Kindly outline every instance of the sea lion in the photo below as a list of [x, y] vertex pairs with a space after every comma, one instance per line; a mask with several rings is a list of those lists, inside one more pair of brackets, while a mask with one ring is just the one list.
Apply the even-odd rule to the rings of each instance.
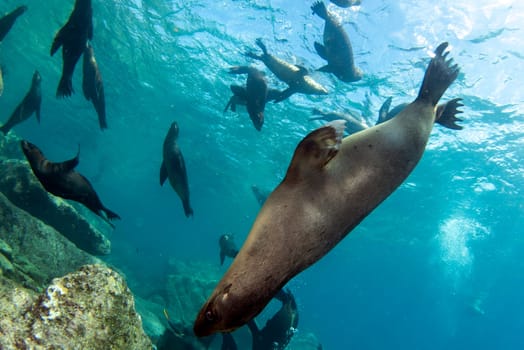
[[[463, 106], [461, 98], [455, 98], [437, 106], [435, 122], [447, 128], [457, 130], [461, 130], [463, 127], [455, 123], [463, 121], [455, 115], [459, 114], [464, 112], [458, 109]], [[382, 105], [379, 112], [379, 116], [376, 124], [382, 123], [393, 118], [401, 112], [409, 103], [403, 103], [394, 107], [393, 109], [389, 110], [392, 100], [390, 96]]]
[[107, 128], [104, 90], [102, 79], [94, 54], [93, 47], [87, 42], [83, 57], [83, 92], [86, 99], [91, 101], [97, 113], [100, 129], [103, 130]]
[[293, 294], [288, 290], [286, 291], [282, 290], [274, 297], [282, 302], [282, 307], [268, 320], [262, 330], [260, 330], [254, 318], [247, 323], [252, 335], [252, 350], [265, 350], [269, 349], [278, 350], [285, 350], [297, 329], [299, 317], [297, 305]]
[[27, 11], [27, 6], [23, 5], [16, 8], [16, 9], [11, 12], [0, 18], [0, 43], [4, 39], [7, 34], [11, 29], [18, 17], [20, 16]]
[[330, 0], [332, 3], [342, 8], [347, 8], [353, 6], [357, 6], [361, 5], [361, 0]]
[[237, 255], [238, 251], [238, 247], [236, 245], [234, 241], [233, 235], [229, 234], [224, 234], [219, 237], [220, 256], [220, 264], [223, 265], [224, 260], [226, 256], [232, 258], [233, 258]]
[[264, 111], [267, 98], [267, 93], [268, 87], [263, 73], [253, 67], [243, 66], [230, 67], [229, 74], [248, 74], [246, 85], [246, 105], [250, 118], [252, 121], [255, 128], [260, 131], [264, 122]]
[[251, 58], [262, 61], [268, 68], [278, 79], [287, 84], [289, 88], [283, 91], [279, 97], [274, 102], [279, 102], [289, 97], [294, 93], [298, 93], [318, 95], [324, 95], [328, 94], [327, 89], [317, 82], [310, 76], [308, 74], [308, 70], [301, 66], [292, 64], [287, 62], [268, 53], [267, 48], [259, 37], [256, 41], [257, 46], [259, 46], [263, 53], [262, 55], [258, 55], [251, 51], [246, 52], [245, 55]]
[[199, 312], [194, 324], [194, 331], [197, 336], [205, 336], [218, 331], [229, 332], [243, 325], [261, 312], [275, 294], [293, 277], [316, 262], [334, 247], [401, 184], [412, 171], [422, 156], [435, 120], [436, 104], [447, 88], [457, 77], [459, 70], [444, 52], [448, 44], [444, 43], [437, 47], [427, 69], [417, 98], [395, 118], [342, 139], [344, 121], [335, 121], [308, 134], [297, 146], [284, 180], [270, 195], [257, 216], [249, 234], [235, 259]]
[[83, 175], [74, 170], [79, 162], [79, 150], [75, 157], [69, 160], [59, 163], [54, 163], [45, 158], [41, 150], [36, 146], [28, 141], [22, 140], [21, 145], [23, 152], [31, 167], [33, 172], [46, 191], [54, 195], [81, 203], [97, 215], [114, 227], [110, 220], [116, 219], [120, 219], [119, 215], [110, 210], [103, 205], [92, 185]]
[[320, 57], [326, 60], [328, 64], [320, 68], [320, 71], [333, 73], [338, 79], [344, 82], [355, 82], [360, 80], [363, 75], [362, 71], [358, 68], [355, 65], [352, 47], [349, 37], [344, 29], [334, 16], [329, 13], [325, 5], [322, 1], [317, 1], [311, 8], [315, 14], [325, 20], [323, 39], [324, 45], [317, 42], [314, 43], [315, 48]]
[[190, 204], [190, 196], [186, 169], [184, 159], [182, 153], [177, 144], [177, 140], [179, 132], [179, 128], [177, 123], [173, 121], [165, 138], [163, 145], [163, 160], [160, 169], [160, 185], [162, 186], [167, 178], [168, 179], [172, 187], [181, 199], [186, 217], [193, 216], [193, 211]]
[[0, 127], [0, 131], [6, 134], [10, 131], [12, 127], [26, 120], [34, 113], [36, 114], [36, 119], [40, 124], [40, 115], [42, 95], [41, 94], [41, 77], [38, 71], [35, 71], [33, 75], [31, 87], [22, 101], [16, 108], [9, 118], [5, 124]]
[[323, 120], [327, 122], [338, 120], [344, 120], [346, 123], [345, 133], [352, 134], [370, 127], [358, 119], [361, 119], [353, 115], [347, 113], [333, 112], [323, 112], [316, 108], [312, 110], [313, 117], [310, 117], [309, 120]]
[[251, 188], [254, 195], [258, 203], [262, 206], [269, 195], [270, 191], [260, 189], [258, 186], [254, 185], [252, 185]]
[[52, 57], [58, 49], [62, 46], [62, 54], [63, 62], [62, 75], [56, 93], [57, 98], [71, 96], [74, 91], [72, 84], [72, 78], [76, 64], [85, 50], [86, 46], [88, 40], [92, 40], [93, 36], [92, 9], [91, 0], [76, 0], [73, 10], [67, 22], [58, 32], [54, 38], [50, 52]]
[[[224, 108], [224, 113], [229, 109], [234, 112], [236, 112], [236, 106], [241, 105], [246, 106], [247, 102], [247, 90], [246, 86], [232, 85], [229, 86], [233, 94]], [[274, 100], [280, 97], [282, 92], [276, 89], [273, 89], [268, 87], [267, 92], [266, 103], [270, 101]]]

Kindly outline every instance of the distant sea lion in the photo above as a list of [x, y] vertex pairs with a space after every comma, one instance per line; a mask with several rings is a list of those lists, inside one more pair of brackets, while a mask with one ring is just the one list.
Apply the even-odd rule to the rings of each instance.
[[346, 121], [345, 127], [346, 125], [345, 131], [348, 135], [368, 128], [369, 126], [361, 121], [357, 117], [350, 114], [337, 112], [323, 112], [318, 109], [314, 108], [311, 113], [317, 117], [310, 117], [309, 120], [323, 120], [328, 122], [336, 120], [342, 120]]
[[459, 70], [447, 57], [447, 42], [439, 45], [427, 69], [417, 98], [397, 116], [389, 121], [372, 127], [342, 139], [344, 121], [337, 121], [313, 131], [300, 142], [296, 149], [284, 180], [270, 195], [261, 209], [244, 244], [231, 265], [199, 312], [194, 324], [194, 331], [197, 336], [204, 336], [217, 332], [229, 332], [243, 325], [261, 312], [275, 294], [293, 277], [316, 262], [334, 247], [401, 184], [412, 171], [422, 156], [435, 120], [436, 104], [447, 88], [457, 77]]
[[274, 102], [279, 102], [289, 97], [294, 93], [298, 93], [320, 95], [325, 95], [328, 93], [327, 89], [317, 82], [310, 76], [308, 74], [308, 70], [304, 67], [292, 64], [287, 62], [268, 53], [267, 48], [259, 37], [256, 41], [257, 46], [259, 46], [263, 52], [262, 56], [250, 51], [245, 53], [248, 57], [262, 61], [275, 76], [280, 80], [289, 85], [289, 88], [283, 91], [279, 97]]
[[100, 127], [103, 130], [107, 128], [105, 105], [105, 100], [103, 82], [95, 57], [93, 47], [87, 42], [83, 57], [83, 92], [86, 99], [91, 101], [97, 113]]
[[91, 0], [76, 0], [74, 8], [67, 22], [59, 31], [56, 35], [52, 44], [50, 53], [52, 57], [58, 49], [62, 46], [62, 54], [63, 62], [62, 75], [56, 93], [57, 97], [71, 96], [74, 91], [72, 84], [72, 78], [76, 64], [85, 50], [88, 39], [92, 41], [93, 35], [92, 11]]
[[262, 330], [260, 330], [254, 318], [247, 323], [253, 338], [252, 345], [252, 350], [265, 350], [269, 349], [276, 350], [285, 350], [297, 329], [299, 317], [297, 305], [293, 294], [288, 290], [286, 291], [282, 290], [274, 297], [282, 302], [282, 306], [267, 322]]
[[160, 169], [160, 185], [162, 186], [167, 178], [168, 179], [172, 187], [181, 199], [186, 217], [193, 216], [193, 211], [190, 204], [190, 195], [186, 169], [184, 159], [182, 153], [177, 144], [177, 140], [179, 132], [179, 128], [177, 123], [173, 122], [165, 138], [163, 145], [163, 160]]
[[251, 188], [254, 195], [258, 203], [262, 206], [269, 195], [270, 191], [260, 189], [260, 188], [255, 185], [252, 185]]
[[40, 115], [42, 95], [41, 94], [41, 77], [38, 71], [35, 71], [33, 75], [32, 82], [30, 89], [20, 104], [18, 105], [5, 124], [0, 127], [0, 131], [6, 134], [10, 131], [12, 127], [26, 120], [34, 113], [36, 114], [36, 119], [40, 124]]
[[[457, 130], [461, 130], [463, 127], [455, 123], [463, 120], [455, 116], [463, 112], [457, 108], [459, 108], [463, 106], [461, 98], [456, 98], [437, 106], [436, 117], [435, 122], [447, 128]], [[380, 109], [377, 124], [379, 124], [391, 119], [400, 113], [409, 103], [403, 103], [389, 110], [392, 100], [390, 96], [383, 104]]]
[[253, 67], [243, 66], [230, 67], [229, 74], [247, 74], [248, 76], [246, 84], [246, 105], [250, 118], [252, 121], [255, 128], [260, 131], [264, 122], [264, 111], [267, 98], [267, 93], [268, 87], [263, 73]]
[[325, 5], [322, 1], [317, 1], [311, 8], [315, 14], [325, 20], [323, 39], [324, 45], [317, 42], [314, 43], [315, 48], [320, 57], [326, 60], [329, 63], [318, 70], [333, 73], [339, 79], [344, 82], [354, 82], [358, 81], [362, 78], [363, 74], [361, 70], [355, 66], [354, 57], [351, 43], [349, 37], [344, 29], [334, 16], [329, 13]]
[[[224, 109], [224, 113], [229, 109], [234, 112], [236, 112], [236, 106], [239, 105], [247, 106], [247, 90], [246, 86], [230, 85], [230, 88], [233, 94]], [[266, 103], [273, 100], [277, 99], [281, 96], [282, 92], [276, 89], [268, 88], [267, 90]]]
[[23, 5], [17, 8], [0, 19], [0, 42], [3, 41], [3, 40], [12, 27], [19, 16], [20, 16], [27, 11], [27, 6]]
[[48, 192], [65, 199], [73, 200], [82, 204], [113, 226], [108, 220], [121, 219], [118, 215], [107, 208], [103, 205], [96, 192], [89, 181], [82, 175], [74, 170], [79, 162], [79, 153], [72, 159], [59, 163], [54, 163], [48, 160], [37, 146], [27, 141], [23, 140], [21, 143], [22, 150], [34, 173], [42, 185]]
[[226, 256], [232, 258], [233, 258], [237, 255], [238, 251], [238, 247], [236, 245], [234, 241], [233, 235], [229, 234], [224, 234], [219, 237], [220, 256], [220, 263], [222, 266]]
[[344, 8], [348, 8], [348, 7], [361, 5], [361, 0], [330, 0], [331, 2], [340, 7]]

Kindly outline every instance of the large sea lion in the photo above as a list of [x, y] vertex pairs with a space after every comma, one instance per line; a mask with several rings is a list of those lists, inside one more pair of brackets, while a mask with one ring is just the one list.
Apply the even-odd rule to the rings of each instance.
[[83, 59], [83, 82], [82, 86], [84, 95], [86, 99], [91, 101], [97, 113], [100, 129], [105, 130], [107, 127], [105, 105], [105, 100], [103, 82], [94, 54], [93, 47], [88, 43], [85, 49]]
[[59, 163], [54, 163], [45, 158], [41, 150], [36, 146], [28, 141], [22, 140], [21, 145], [23, 152], [31, 167], [34, 173], [46, 191], [65, 199], [73, 200], [82, 204], [113, 226], [109, 220], [120, 219], [118, 215], [104, 206], [90, 182], [82, 175], [73, 169], [79, 164], [79, 153], [72, 159]]
[[[231, 84], [230, 88], [233, 94], [224, 108], [224, 113], [229, 109], [234, 112], [236, 112], [236, 106], [241, 105], [246, 106], [247, 104], [248, 95], [246, 86], [242, 86]], [[282, 93], [280, 90], [274, 89], [268, 87], [267, 90], [266, 103], [275, 100], [280, 97]]]
[[251, 51], [246, 52], [246, 56], [262, 61], [277, 78], [287, 84], [289, 87], [280, 94], [275, 100], [275, 102], [279, 102], [289, 97], [295, 93], [299, 93], [317, 95], [324, 95], [328, 94], [327, 89], [317, 82], [310, 76], [308, 74], [308, 70], [304, 67], [292, 64], [285, 61], [268, 53], [267, 48], [259, 37], [256, 41], [257, 46], [259, 46], [263, 53], [261, 56]]
[[[255, 68], [246, 66], [236, 66], [230, 68], [229, 73], [232, 74], [248, 74], [246, 85], [246, 107], [251, 120], [255, 128], [260, 131], [264, 122], [264, 112], [267, 96], [268, 87], [263, 73]], [[236, 94], [234, 90], [234, 94]]]
[[282, 304], [280, 309], [267, 321], [265, 326], [260, 330], [254, 318], [247, 323], [252, 335], [252, 350], [265, 350], [269, 349], [276, 350], [285, 350], [297, 329], [299, 318], [297, 305], [293, 294], [288, 290], [281, 290], [274, 298], [280, 300]]
[[[435, 122], [447, 128], [457, 130], [461, 130], [462, 126], [455, 124], [463, 120], [455, 116], [463, 112], [457, 108], [459, 108], [463, 106], [461, 98], [455, 98], [437, 106]], [[390, 110], [392, 99], [390, 96], [383, 104], [380, 109], [376, 125], [382, 123], [393, 118], [401, 112], [409, 103], [403, 103], [396, 106]]]
[[384, 200], [407, 178], [422, 156], [434, 123], [437, 103], [447, 88], [457, 77], [459, 70], [447, 57], [446, 42], [437, 47], [435, 54], [426, 71], [417, 98], [398, 115], [389, 121], [372, 127], [342, 139], [344, 121], [337, 121], [311, 132], [298, 145], [283, 181], [270, 195], [261, 209], [240, 251], [199, 312], [194, 324], [194, 331], [197, 336], [204, 336], [217, 332], [229, 332], [243, 325], [261, 312], [275, 294], [293, 277], [317, 261], [331, 250], [375, 208]]
[[72, 84], [72, 78], [76, 64], [85, 50], [86, 46], [88, 40], [92, 40], [93, 36], [92, 9], [91, 0], [76, 0], [73, 10], [66, 24], [59, 30], [54, 39], [50, 52], [52, 57], [58, 49], [62, 46], [62, 54], [63, 62], [62, 75], [56, 93], [57, 97], [71, 96], [74, 91]]
[[27, 11], [27, 6], [23, 5], [17, 8], [11, 12], [0, 18], [0, 42], [3, 41], [3, 40], [12, 27], [19, 16], [20, 16]]
[[162, 186], [167, 178], [168, 179], [172, 187], [181, 199], [186, 217], [193, 216], [193, 211], [190, 204], [190, 197], [187, 173], [183, 156], [181, 151], [177, 144], [177, 140], [179, 133], [179, 128], [177, 123], [173, 121], [165, 138], [163, 145], [163, 160], [160, 169], [160, 185]]
[[311, 8], [315, 14], [325, 20], [323, 39], [324, 45], [317, 42], [314, 43], [315, 48], [320, 57], [326, 60], [329, 63], [318, 70], [333, 73], [339, 79], [344, 82], [355, 82], [361, 79], [363, 75], [362, 71], [358, 68], [355, 65], [352, 47], [349, 37], [342, 26], [333, 15], [329, 13], [325, 5], [322, 1], [317, 1]]
[[9, 118], [5, 124], [0, 127], [0, 131], [6, 134], [10, 131], [12, 127], [26, 120], [34, 113], [36, 114], [36, 118], [39, 123], [40, 121], [40, 115], [42, 95], [41, 94], [41, 77], [38, 71], [35, 71], [33, 75], [31, 87], [22, 101], [16, 108]]

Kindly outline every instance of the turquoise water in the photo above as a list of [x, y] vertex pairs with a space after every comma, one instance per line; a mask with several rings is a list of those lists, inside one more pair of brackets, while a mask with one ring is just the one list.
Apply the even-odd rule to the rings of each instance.
[[[5, 68], [5, 89], [0, 101], [0, 119], [3, 123], [29, 87], [34, 69], [42, 74], [43, 99], [41, 125], [33, 118], [14, 128], [14, 132], [38, 145], [52, 161], [71, 158], [81, 144], [80, 172], [90, 179], [105, 205], [123, 217], [111, 236], [114, 260], [143, 283], [156, 283], [168, 258], [218, 263], [218, 236], [231, 231], [239, 244], [246, 236], [259, 209], [250, 185], [271, 189], [283, 178], [293, 151], [300, 139], [320, 124], [307, 121], [312, 108], [356, 111], [373, 124], [383, 101], [393, 95], [393, 104], [410, 101], [416, 94], [430, 53], [442, 40], [451, 43], [451, 55], [461, 68], [461, 74], [442, 99], [464, 98], [462, 132], [435, 127], [422, 161], [402, 186], [323, 259], [290, 282], [300, 310], [299, 331], [315, 332], [325, 349], [442, 348], [520, 349], [524, 344], [521, 333], [524, 324], [522, 251], [524, 134], [522, 74], [524, 66], [524, 5], [517, 1], [397, 1], [363, 0], [362, 6], [349, 9], [328, 7], [339, 15], [352, 40], [356, 63], [366, 74], [361, 81], [349, 85], [319, 71], [312, 76], [331, 90], [328, 96], [295, 95], [280, 104], [268, 103], [262, 132], [256, 131], [242, 106], [237, 113], [221, 112], [230, 96], [229, 84], [241, 84], [244, 79], [226, 74], [229, 66], [250, 63], [265, 71], [270, 85], [285, 88], [262, 64], [243, 57], [245, 49], [255, 49], [254, 40], [261, 36], [272, 54], [312, 69], [326, 64], [314, 51], [313, 42], [322, 40], [323, 20], [311, 14], [310, 3], [298, 1], [93, 1], [94, 40], [93, 45], [104, 82], [109, 130], [100, 132], [94, 110], [81, 94], [81, 64], [77, 65], [73, 83], [76, 93], [68, 100], [54, 98], [62, 64], [60, 53], [50, 58], [49, 51], [54, 35], [71, 12], [73, 1], [26, 1], [29, 10], [19, 19], [0, 47], [0, 59]], [[194, 217], [186, 219], [179, 199], [169, 186], [159, 187], [158, 180], [162, 143], [173, 119], [180, 127], [179, 145], [186, 160]], [[0, 12], [6, 12], [21, 4], [17, 0], [0, 3]]]

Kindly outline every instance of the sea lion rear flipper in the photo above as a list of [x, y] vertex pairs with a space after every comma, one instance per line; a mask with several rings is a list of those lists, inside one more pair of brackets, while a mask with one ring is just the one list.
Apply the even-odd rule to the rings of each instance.
[[255, 41], [256, 45], [260, 47], [259, 48], [263, 51], [264, 55], [265, 55], [269, 54], [267, 52], [267, 48], [264, 43], [263, 43], [261, 38], [257, 38]]
[[325, 46], [324, 46], [318, 42], [314, 42], [314, 46], [317, 53], [320, 57], [326, 60], [327, 60], [327, 55]]
[[337, 153], [342, 139], [346, 122], [343, 120], [336, 120], [325, 125], [315, 130], [306, 136], [298, 145], [296, 149], [287, 172], [284, 182], [294, 182], [299, 181], [312, 173], [315, 173], [325, 166]]
[[[117, 219], [119, 220], [121, 219], [119, 215], [105, 207], [102, 208], [102, 209], [105, 213], [108, 219], [111, 220]], [[110, 224], [114, 227], [111, 223]]]
[[392, 100], [392, 97], [388, 97], [384, 103], [382, 105], [379, 111], [379, 115], [377, 121], [375, 125], [385, 122], [390, 108]]
[[232, 102], [234, 102], [235, 96], [233, 95], [228, 101], [223, 111], [224, 113], [227, 112], [228, 109], [231, 108], [231, 111], [235, 112], [236, 110], [236, 104]]
[[260, 332], [260, 330], [257, 324], [256, 325], [256, 321], [253, 317], [247, 324], [247, 325], [249, 329], [252, 334], [252, 337], [257, 337]]
[[163, 160], [160, 167], [160, 185], [162, 186], [167, 178], [168, 176], [167, 169]]
[[460, 130], [464, 127], [456, 124], [457, 120], [459, 122], [463, 120], [455, 116], [464, 112], [458, 109], [464, 105], [459, 101], [463, 100], [460, 98], [456, 98], [438, 106], [436, 114], [436, 122], [449, 129]]

